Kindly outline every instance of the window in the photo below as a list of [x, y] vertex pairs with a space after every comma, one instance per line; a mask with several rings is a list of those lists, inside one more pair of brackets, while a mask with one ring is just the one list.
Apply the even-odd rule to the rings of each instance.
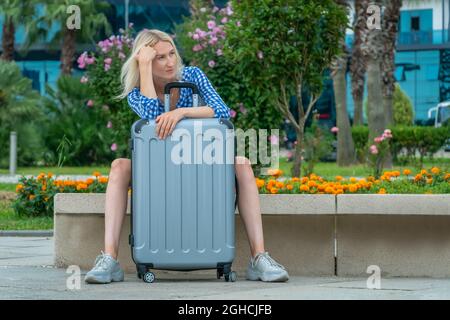
[[420, 17], [411, 17], [411, 31], [420, 31]]

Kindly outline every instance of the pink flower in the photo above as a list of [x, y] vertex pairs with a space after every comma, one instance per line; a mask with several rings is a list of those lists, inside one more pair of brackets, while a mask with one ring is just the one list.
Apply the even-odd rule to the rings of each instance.
[[109, 120], [106, 127], [108, 128], [112, 128], [112, 122], [110, 121]]
[[200, 38], [200, 37], [198, 33], [194, 33], [196, 34], [193, 34], [192, 38], [195, 40], [201, 39]]
[[213, 29], [216, 25], [215, 21], [211, 20], [207, 22], [207, 25], [208, 29]]
[[88, 77], [84, 76], [82, 76], [80, 80], [81, 83], [87, 83], [88, 81]]
[[122, 60], [123, 60], [127, 57], [126, 56], [123, 52], [119, 52], [118, 57]]
[[239, 21], [237, 21], [236, 24], [237, 27], [241, 27], [241, 22]]
[[223, 54], [222, 50], [220, 49], [219, 48], [216, 52], [217, 57], [218, 56], [222, 56]]
[[85, 60], [86, 64], [87, 64], [89, 65], [94, 63], [95, 62], [95, 58], [93, 57], [87, 57]]
[[371, 154], [375, 154], [374, 155], [378, 154], [378, 150], [376, 146], [377, 145], [372, 145], [371, 147], [370, 145], [370, 150]]
[[226, 9], [226, 14], [229, 16], [233, 15], [233, 12], [231, 6], [227, 6]]
[[94, 103], [93, 100], [89, 99], [87, 102], [87, 106], [90, 107], [92, 107]]
[[392, 134], [391, 130], [389, 129], [387, 129], [383, 132], [382, 137], [386, 138], [384, 139], [389, 139], [393, 137]]
[[262, 61], [263, 57], [263, 52], [262, 51], [258, 51], [257, 55], [259, 59], [261, 59]]
[[385, 139], [383, 138], [385, 137], [382, 136], [374, 138], [374, 142], [376, 143], [380, 143]]
[[271, 145], [278, 145], [279, 143], [279, 137], [275, 135], [271, 135], [269, 138]]
[[105, 60], [104, 58], [104, 63], [107, 64], [111, 64], [112, 63], [112, 59], [110, 58], [106, 58]]
[[86, 67], [86, 63], [85, 59], [87, 58], [87, 53], [86, 51], [82, 53], [77, 60], [78, 66], [80, 69], [84, 69]]
[[212, 37], [210, 41], [209, 40], [209, 44], [214, 45], [217, 43], [218, 39], [217, 37]]
[[210, 60], [208, 63], [209, 67], [213, 68], [215, 65], [216, 64], [214, 60]]
[[330, 132], [331, 131], [333, 133], [337, 133], [339, 130], [339, 128], [335, 126], [336, 127], [331, 128]]
[[133, 28], [134, 24], [135, 23], [130, 22], [128, 26], [128, 28]]
[[237, 114], [235, 110], [231, 109], [230, 112], [230, 114], [231, 118], [235, 118]]
[[215, 5], [212, 11], [213, 13], [217, 13], [215, 12], [219, 11], [219, 8], [216, 6]]
[[240, 112], [244, 114], [248, 113], [247, 112], [246, 108], [244, 107], [243, 103], [240, 103], [239, 106]]
[[228, 18], [226, 17], [225, 17], [221, 19], [221, 23], [224, 24], [228, 22]]
[[111, 67], [111, 65], [109, 64], [105, 64], [104, 67], [105, 72], [107, 72]]
[[195, 52], [197, 52], [202, 50], [203, 48], [200, 44], [198, 44], [196, 45], [191, 49]]
[[114, 151], [118, 150], [117, 149], [117, 144], [115, 143], [114, 142], [111, 146], [111, 150]]

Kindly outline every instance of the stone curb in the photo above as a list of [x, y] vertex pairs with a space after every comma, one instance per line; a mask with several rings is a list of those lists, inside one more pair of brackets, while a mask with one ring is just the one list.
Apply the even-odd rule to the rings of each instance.
[[53, 230], [0, 230], [0, 237], [53, 237]]

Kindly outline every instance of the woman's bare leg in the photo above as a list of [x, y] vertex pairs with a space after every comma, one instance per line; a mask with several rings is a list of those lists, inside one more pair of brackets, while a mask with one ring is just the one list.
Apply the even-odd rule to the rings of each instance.
[[111, 166], [106, 193], [105, 210], [105, 253], [110, 254], [113, 258], [117, 260], [121, 230], [126, 212], [126, 209], [128, 197], [128, 190], [131, 178], [131, 159], [120, 158], [113, 161]]
[[255, 257], [258, 253], [265, 252], [264, 245], [263, 231], [261, 213], [259, 199], [259, 193], [256, 185], [253, 171], [249, 160], [244, 157], [235, 157], [235, 168], [238, 185], [237, 189], [239, 193], [238, 200], [238, 204], [239, 212], [243, 221], [250, 244], [250, 248], [252, 257]]

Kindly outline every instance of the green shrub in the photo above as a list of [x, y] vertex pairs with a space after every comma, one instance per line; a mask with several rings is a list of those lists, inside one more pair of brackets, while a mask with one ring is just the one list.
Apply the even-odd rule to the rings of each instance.
[[413, 124], [414, 119], [412, 102], [406, 94], [397, 83], [395, 86], [393, 108], [394, 108], [393, 112], [394, 116], [394, 125], [404, 125], [408, 126]]

